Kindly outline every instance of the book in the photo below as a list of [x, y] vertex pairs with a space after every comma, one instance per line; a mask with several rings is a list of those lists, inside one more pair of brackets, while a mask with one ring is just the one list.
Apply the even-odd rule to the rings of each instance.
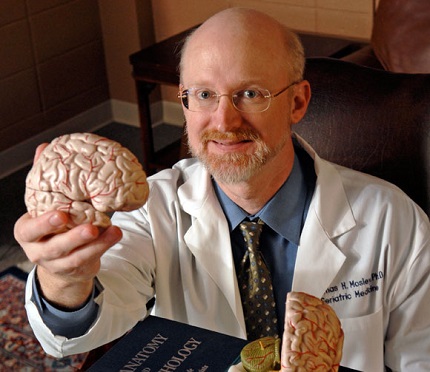
[[132, 371], [147, 372], [204, 372], [208, 371], [219, 372], [228, 371], [230, 366], [239, 362], [241, 349], [248, 343], [248, 341], [216, 332], [178, 322], [154, 316], [150, 316], [138, 323], [134, 328], [87, 370], [91, 372], [111, 371], [128, 372]]

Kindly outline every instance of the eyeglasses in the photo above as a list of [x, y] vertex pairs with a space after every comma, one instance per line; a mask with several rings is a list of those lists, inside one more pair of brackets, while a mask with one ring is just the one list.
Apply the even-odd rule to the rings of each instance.
[[234, 108], [241, 112], [265, 112], [270, 106], [271, 100], [289, 89], [289, 88], [298, 83], [297, 80], [273, 95], [269, 90], [261, 88], [249, 88], [237, 90], [231, 94], [220, 94], [207, 88], [202, 88], [194, 87], [182, 90], [179, 91], [178, 96], [181, 100], [184, 107], [193, 112], [211, 112], [216, 111], [221, 97], [225, 96], [231, 98]]

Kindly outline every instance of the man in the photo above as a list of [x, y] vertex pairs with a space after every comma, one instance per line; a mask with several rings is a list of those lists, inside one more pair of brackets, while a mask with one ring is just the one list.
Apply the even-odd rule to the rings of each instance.
[[51, 212], [33, 220], [26, 214], [16, 223], [15, 236], [37, 268], [29, 277], [26, 305], [32, 327], [47, 352], [58, 356], [86, 351], [120, 336], [147, 315], [146, 303], [155, 296], [154, 314], [244, 338], [247, 333], [238, 282], [245, 248], [239, 226], [244, 219], [265, 221], [260, 244], [273, 284], [280, 338], [282, 336], [285, 296], [288, 291], [302, 291], [323, 299], [332, 306], [341, 320], [345, 338], [342, 366], [364, 371], [384, 371], [384, 364], [394, 370], [430, 370], [430, 264], [430, 228], [428, 218], [413, 202], [395, 187], [385, 182], [321, 160], [306, 143], [291, 132], [291, 126], [304, 117], [310, 97], [310, 84], [302, 79], [304, 61], [303, 51], [295, 36], [270, 17], [252, 10], [229, 9], [212, 17], [188, 38], [182, 51], [180, 97], [184, 107], [190, 147], [196, 158], [186, 160], [150, 178], [150, 197], [144, 208], [130, 213], [117, 213], [112, 222], [116, 225], [102, 232], [90, 225], [82, 225], [66, 232], [62, 230], [67, 220], [64, 213]]

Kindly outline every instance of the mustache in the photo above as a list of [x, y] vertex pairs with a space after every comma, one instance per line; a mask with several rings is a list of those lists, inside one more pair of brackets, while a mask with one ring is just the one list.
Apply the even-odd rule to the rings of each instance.
[[205, 144], [211, 141], [228, 141], [226, 140], [235, 141], [257, 141], [261, 139], [258, 133], [251, 129], [239, 129], [231, 131], [225, 132], [221, 132], [213, 129], [211, 130], [207, 130], [202, 133], [201, 138], [201, 142]]

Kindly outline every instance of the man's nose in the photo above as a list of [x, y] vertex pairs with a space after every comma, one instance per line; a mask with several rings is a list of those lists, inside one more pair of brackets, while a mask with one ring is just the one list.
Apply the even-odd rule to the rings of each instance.
[[217, 109], [214, 113], [218, 131], [228, 131], [234, 128], [240, 127], [242, 120], [240, 112], [234, 107], [231, 96], [227, 94], [223, 94], [219, 96]]

